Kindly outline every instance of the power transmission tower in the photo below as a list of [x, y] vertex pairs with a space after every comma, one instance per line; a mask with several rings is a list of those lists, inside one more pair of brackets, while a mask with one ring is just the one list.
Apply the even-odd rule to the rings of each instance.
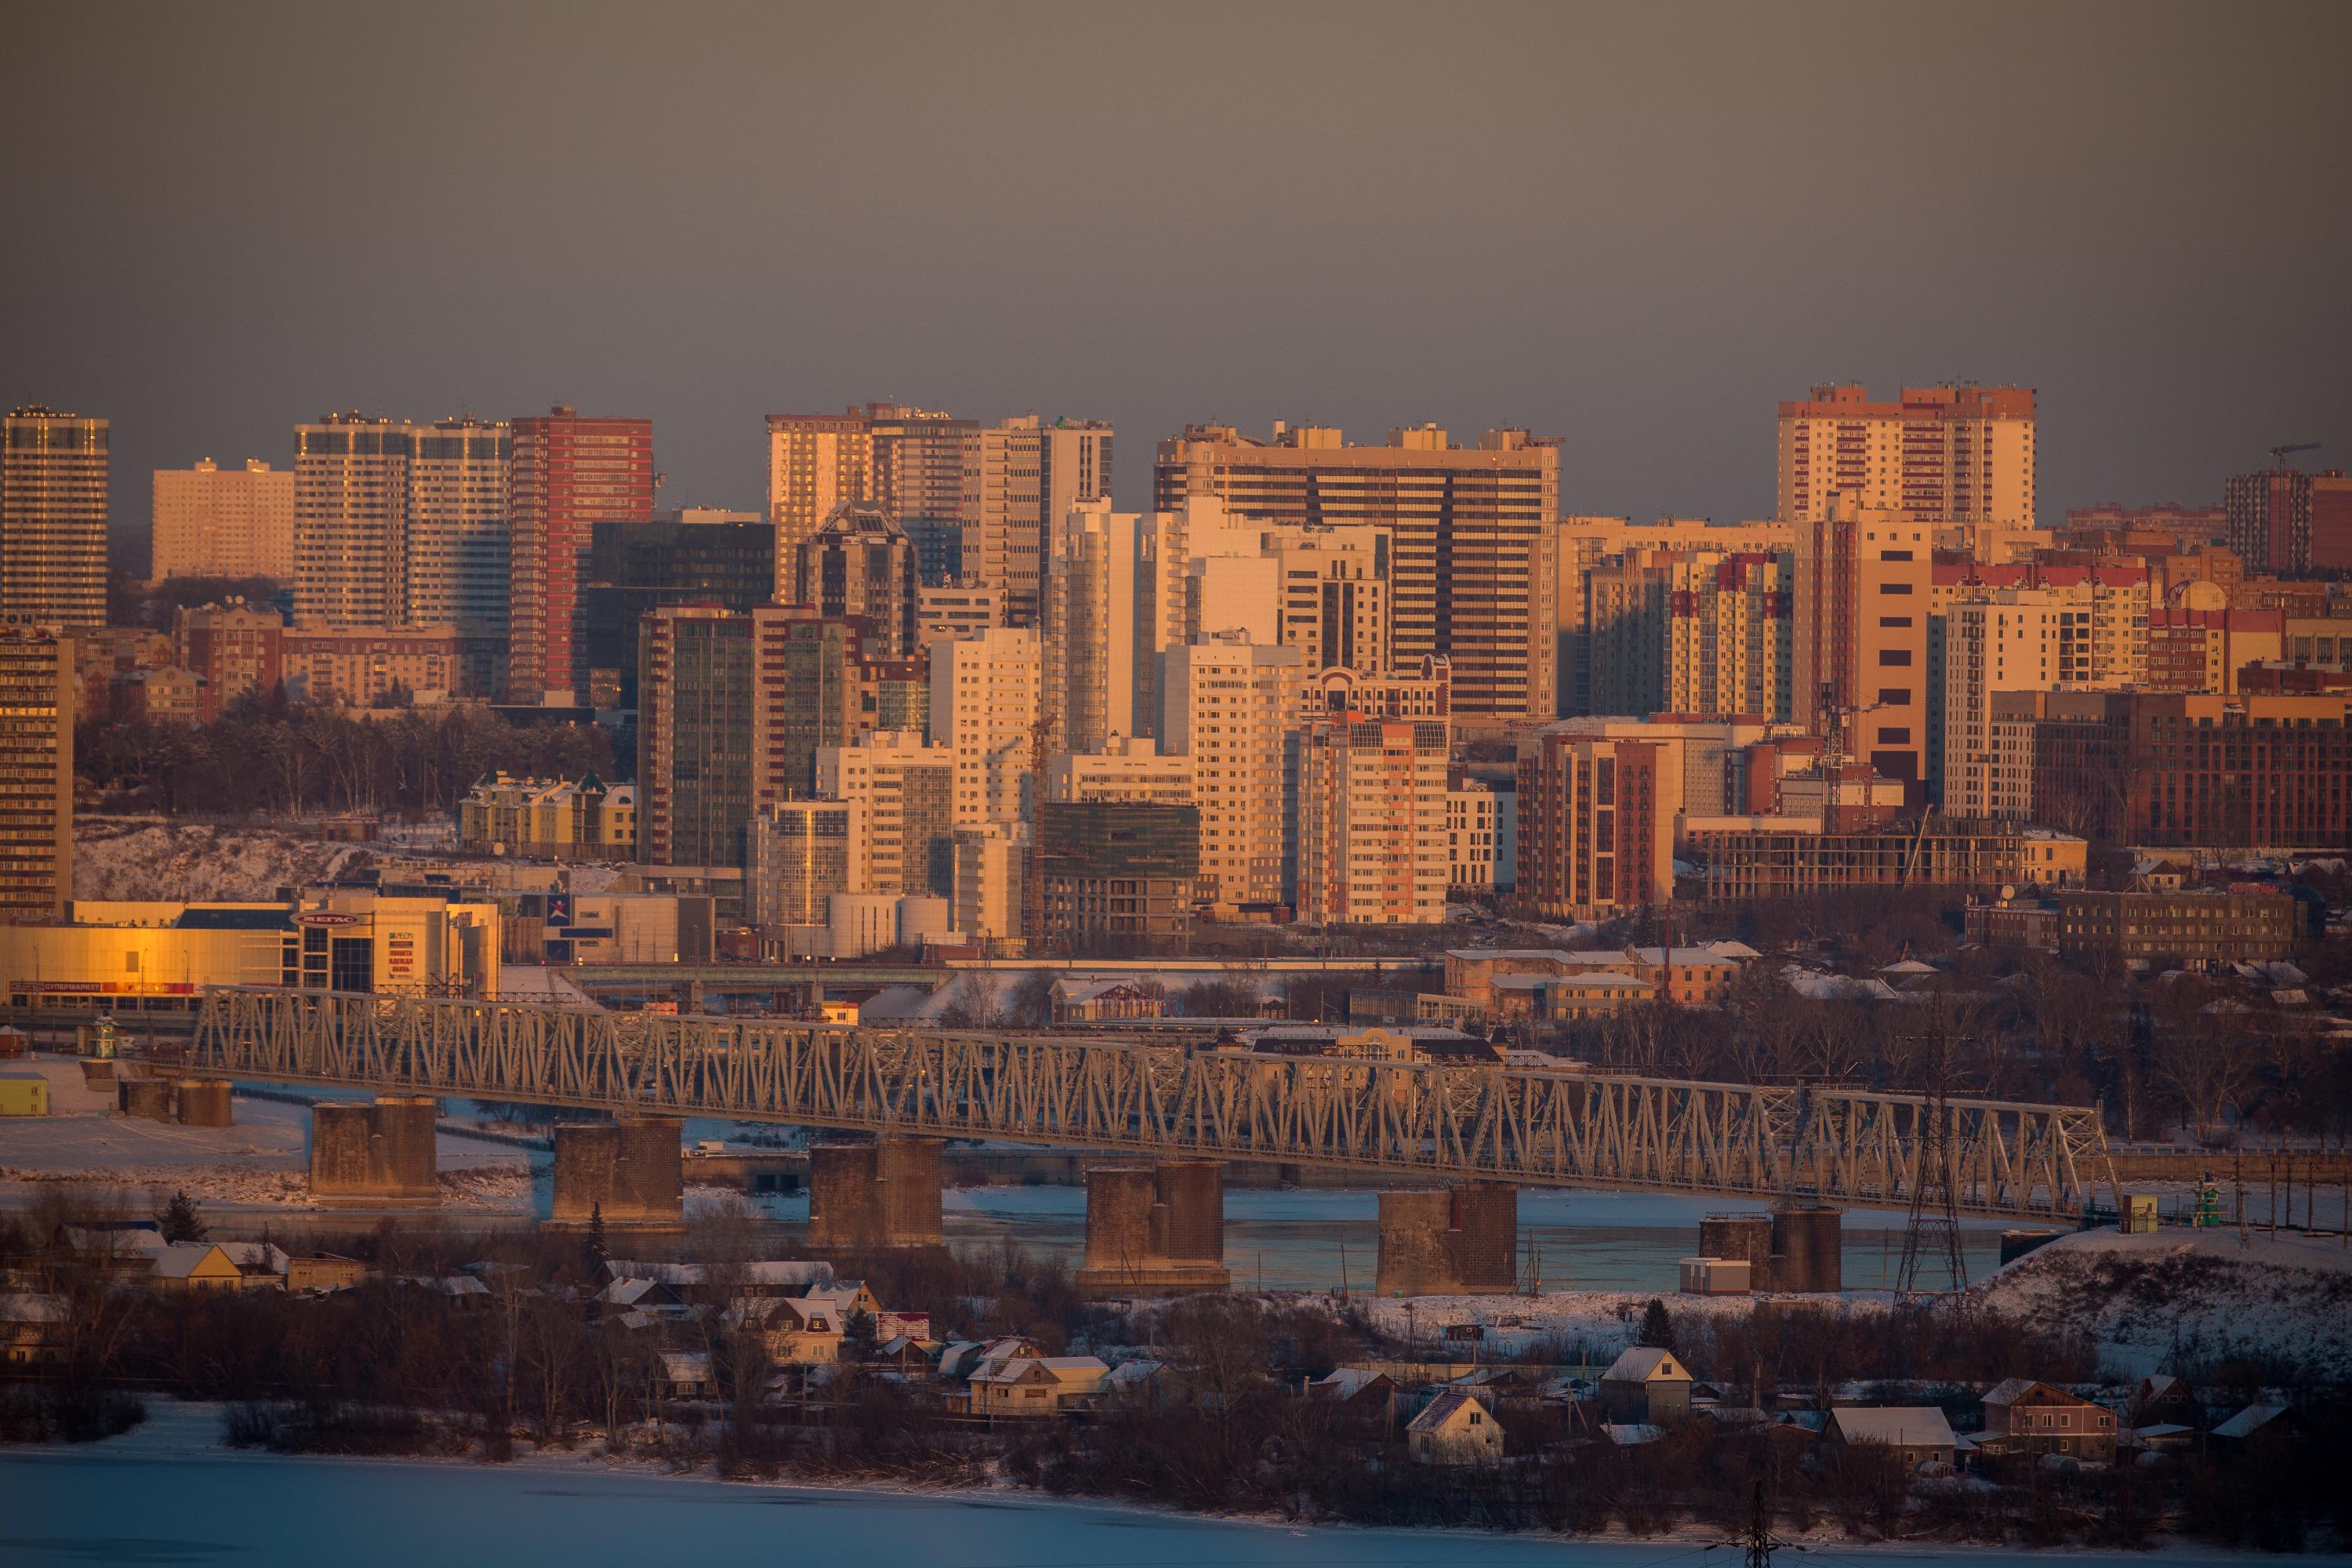
[[1754, 1484], [1749, 1521], [1745, 1529], [1731, 1539], [1712, 1543], [1705, 1549], [1709, 1552], [1725, 1547], [1738, 1548], [1742, 1552], [1743, 1568], [1771, 1568], [1773, 1554], [1781, 1549], [1803, 1553], [1808, 1548], [1775, 1538], [1769, 1530], [1769, 1518], [1764, 1499], [1763, 1483], [1759, 1480]]
[[1945, 1269], [1955, 1305], [1961, 1301], [1968, 1282], [1958, 1218], [1957, 1151], [1953, 1145], [1948, 1102], [1951, 1035], [1939, 1019], [1934, 1033], [1929, 1088], [1915, 1130], [1918, 1152], [1895, 1289], [1898, 1301], [1933, 1293], [1923, 1289], [1921, 1275], [1934, 1266]]

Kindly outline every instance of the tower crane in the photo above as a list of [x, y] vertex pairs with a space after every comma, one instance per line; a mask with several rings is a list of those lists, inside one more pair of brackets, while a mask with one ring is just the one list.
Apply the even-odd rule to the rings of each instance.
[[2308, 442], [2278, 446], [2268, 449], [2274, 468], [2284, 468], [2287, 456], [2297, 452], [2318, 449], [2322, 444], [2315, 442]]

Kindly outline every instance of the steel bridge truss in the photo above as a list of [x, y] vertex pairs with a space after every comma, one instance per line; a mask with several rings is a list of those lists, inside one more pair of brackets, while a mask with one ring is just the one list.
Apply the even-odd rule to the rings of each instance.
[[226, 1076], [656, 1114], [772, 1121], [903, 1135], [976, 1138], [1528, 1184], [1622, 1189], [1869, 1207], [1906, 1207], [1919, 1181], [1922, 1148], [1941, 1144], [1961, 1214], [2069, 1220], [2115, 1187], [2104, 1131], [2094, 1109], [1948, 1100], [1946, 1137], [1927, 1138], [1926, 1099], [1900, 1094], [1317, 1058], [1280, 1058], [1062, 1036], [885, 1029], [609, 1011], [555, 1005], [223, 986], [206, 991], [191, 1050], [197, 1065]]

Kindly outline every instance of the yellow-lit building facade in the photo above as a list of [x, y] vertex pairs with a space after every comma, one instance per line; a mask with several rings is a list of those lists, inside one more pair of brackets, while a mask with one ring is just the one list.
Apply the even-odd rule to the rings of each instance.
[[499, 976], [499, 911], [497, 903], [380, 895], [371, 889], [319, 889], [291, 902], [74, 901], [68, 924], [0, 928], [0, 1000], [12, 1007], [98, 1013], [170, 1013], [194, 1010], [207, 985], [253, 985], [496, 998]]

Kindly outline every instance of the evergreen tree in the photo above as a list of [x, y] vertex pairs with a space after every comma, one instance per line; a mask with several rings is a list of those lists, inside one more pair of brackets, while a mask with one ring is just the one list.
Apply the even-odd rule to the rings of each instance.
[[587, 1255], [592, 1274], [599, 1273], [609, 1259], [609, 1247], [600, 1201], [593, 1204], [587, 1240]]
[[1660, 1300], [1653, 1299], [1644, 1310], [1637, 1343], [1644, 1348], [1658, 1348], [1671, 1351], [1675, 1350], [1675, 1333], [1670, 1313]]
[[874, 1316], [859, 1309], [853, 1309], [845, 1319], [843, 1339], [838, 1353], [843, 1362], [862, 1363], [869, 1359], [876, 1346], [878, 1326]]
[[200, 1242], [206, 1238], [209, 1230], [201, 1219], [195, 1203], [184, 1190], [176, 1190], [160, 1215], [161, 1233], [165, 1242], [172, 1244]]

